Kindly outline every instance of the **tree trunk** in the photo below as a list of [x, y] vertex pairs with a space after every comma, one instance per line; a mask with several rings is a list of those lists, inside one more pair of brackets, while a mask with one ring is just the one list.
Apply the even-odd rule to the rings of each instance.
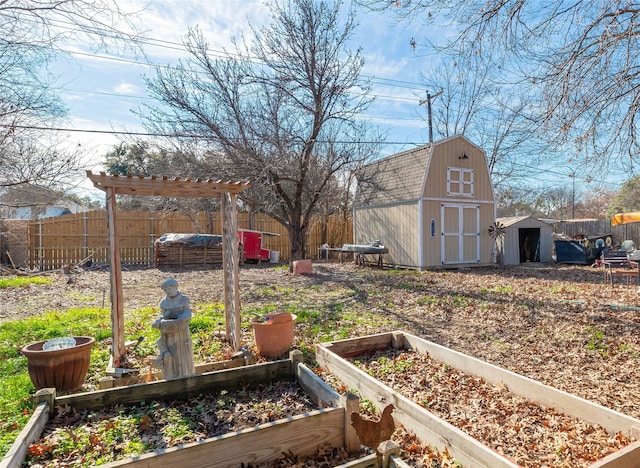
[[327, 236], [327, 232], [328, 228], [327, 223], [327, 216], [323, 214], [321, 221], [321, 244], [323, 244], [328, 243]]
[[306, 230], [304, 227], [294, 226], [289, 226], [290, 248], [290, 253], [291, 251], [289, 270], [293, 272], [293, 261], [298, 260], [304, 259], [306, 256]]

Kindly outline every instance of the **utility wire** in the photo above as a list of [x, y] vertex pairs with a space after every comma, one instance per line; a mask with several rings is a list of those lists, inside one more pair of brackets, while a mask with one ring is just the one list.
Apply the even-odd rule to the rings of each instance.
[[[159, 137], [184, 138], [205, 138], [205, 135], [194, 135], [178, 133], [156, 133], [110, 130], [88, 129], [79, 129], [59, 127], [29, 126], [11, 125], [0, 124], [0, 127], [9, 128], [48, 131], [84, 133], [132, 136]], [[376, 144], [381, 143], [376, 141], [358, 140], [330, 140], [316, 140], [316, 142], [323, 143], [360, 144]], [[427, 144], [423, 142], [412, 142], [406, 141], [402, 142], [384, 141], [382, 145], [410, 145], [421, 146]]]

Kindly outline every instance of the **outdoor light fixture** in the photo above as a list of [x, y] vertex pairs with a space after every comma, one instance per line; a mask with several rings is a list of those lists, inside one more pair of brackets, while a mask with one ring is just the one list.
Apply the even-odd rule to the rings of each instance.
[[467, 157], [466, 153], [463, 153], [463, 155], [459, 156], [459, 159], [468, 159], [468, 155]]

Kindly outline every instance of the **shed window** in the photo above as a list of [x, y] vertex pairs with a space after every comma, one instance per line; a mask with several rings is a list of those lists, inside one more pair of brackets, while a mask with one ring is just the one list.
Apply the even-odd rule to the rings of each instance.
[[473, 169], [464, 168], [448, 167], [447, 170], [447, 196], [457, 196], [474, 197], [474, 188], [473, 184], [474, 180]]

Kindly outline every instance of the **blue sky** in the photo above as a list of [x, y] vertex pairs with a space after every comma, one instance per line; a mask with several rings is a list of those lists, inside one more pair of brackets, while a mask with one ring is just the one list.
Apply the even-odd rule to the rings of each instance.
[[[58, 76], [57, 85], [61, 96], [70, 113], [69, 128], [96, 132], [69, 132], [69, 141], [81, 143], [88, 152], [85, 168], [98, 171], [106, 153], [119, 141], [119, 136], [101, 132], [121, 131], [138, 132], [145, 131], [132, 109], [138, 109], [147, 98], [142, 74], [153, 75], [153, 67], [147, 64], [160, 65], [172, 64], [188, 55], [180, 44], [189, 27], [199, 26], [208, 38], [211, 49], [220, 50], [230, 46], [231, 37], [250, 34], [249, 23], [258, 28], [269, 21], [268, 10], [262, 0], [120, 0], [119, 5], [125, 10], [138, 12], [136, 21], [145, 36], [144, 47], [146, 59], [122, 51], [110, 53], [92, 51], [88, 46], [76, 43], [62, 46], [70, 55], [60, 60], [51, 71]], [[427, 68], [441, 65], [436, 54], [424, 45], [429, 41], [438, 43], [455, 31], [447, 25], [426, 28], [419, 22], [397, 24], [385, 14], [361, 11], [356, 18], [360, 24], [352, 41], [352, 49], [360, 47], [365, 58], [364, 75], [372, 79], [374, 102], [365, 117], [385, 133], [388, 144], [384, 146], [381, 157], [428, 142], [429, 137], [426, 106], [418, 104], [426, 97], [427, 90], [422, 83], [421, 74]], [[548, 180], [534, 180], [539, 185], [553, 187], [563, 186], [571, 188], [571, 178], [547, 173]], [[415, 51], [409, 43], [413, 37], [419, 45]], [[582, 182], [576, 179], [576, 191], [582, 191]], [[439, 105], [436, 98], [432, 105]]]
[[[353, 41], [353, 48], [361, 47], [365, 60], [364, 76], [372, 78], [375, 100], [366, 117], [386, 133], [388, 141], [393, 143], [385, 151], [394, 152], [413, 147], [415, 143], [428, 143], [428, 132], [425, 121], [426, 107], [418, 105], [426, 96], [426, 89], [421, 85], [420, 72], [427, 63], [427, 57], [419, 57], [410, 45], [411, 38], [425, 35], [419, 25], [396, 25], [379, 14], [363, 13], [358, 15], [359, 26]], [[138, 117], [130, 111], [139, 107], [147, 99], [142, 74], [153, 75], [153, 69], [131, 53], [108, 54], [101, 52], [96, 53], [82, 46], [68, 45], [64, 49], [72, 52], [69, 57], [60, 60], [53, 72], [59, 75], [57, 82], [59, 92], [70, 112], [70, 128], [84, 130], [144, 132]], [[189, 26], [199, 26], [205, 33], [213, 50], [220, 50], [229, 46], [231, 37], [249, 33], [248, 23], [259, 27], [268, 19], [268, 11], [261, 0], [162, 0], [149, 2], [147, 9], [139, 13], [139, 23], [147, 32], [144, 47], [148, 62], [159, 65], [171, 64], [187, 55], [180, 45]], [[72, 132], [69, 138], [95, 150], [87, 168], [97, 170], [105, 152], [119, 140], [116, 135]], [[136, 7], [136, 2], [120, 2], [132, 8]]]

